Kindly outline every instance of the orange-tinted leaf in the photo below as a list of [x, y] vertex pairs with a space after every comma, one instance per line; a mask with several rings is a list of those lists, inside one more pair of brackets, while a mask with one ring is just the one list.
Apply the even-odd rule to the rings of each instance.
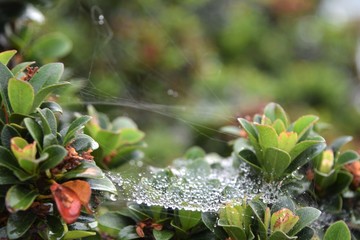
[[91, 194], [91, 190], [90, 185], [88, 182], [81, 180], [72, 180], [74, 181], [69, 181], [62, 184], [62, 186], [69, 188], [74, 191], [77, 195], [82, 205], [89, 211], [89, 209], [88, 205], [90, 200]]
[[58, 210], [64, 221], [68, 224], [75, 222], [78, 217], [79, 217], [81, 208], [81, 202], [78, 196], [72, 189], [65, 186], [63, 186], [57, 183], [53, 183], [50, 189], [55, 200]]

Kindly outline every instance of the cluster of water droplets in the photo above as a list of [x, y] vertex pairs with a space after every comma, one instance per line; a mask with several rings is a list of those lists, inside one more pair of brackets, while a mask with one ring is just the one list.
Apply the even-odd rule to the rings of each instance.
[[117, 186], [121, 196], [127, 201], [152, 206], [161, 206], [166, 208], [179, 209], [207, 212], [214, 212], [223, 206], [228, 202], [236, 202], [243, 203], [244, 200], [250, 200], [256, 197], [260, 198], [264, 203], [274, 203], [284, 194], [281, 190], [281, 183], [268, 183], [260, 176], [251, 171], [250, 167], [244, 163], [240, 163], [234, 164], [234, 158], [221, 158], [216, 155], [207, 155], [204, 160], [190, 160], [178, 159], [167, 169], [160, 169], [150, 168], [148, 173], [139, 174], [138, 178], [123, 178], [121, 174], [109, 173], [108, 176]]

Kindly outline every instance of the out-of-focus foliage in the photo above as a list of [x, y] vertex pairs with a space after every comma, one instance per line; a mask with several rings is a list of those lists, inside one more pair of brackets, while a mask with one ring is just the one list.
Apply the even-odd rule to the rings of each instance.
[[[358, 86], [356, 67], [354, 60], [357, 44], [357, 34], [356, 21], [338, 25], [322, 13], [325, 2], [297, 0], [218, 1], [214, 0], [190, 1], [135, 0], [131, 1], [52, 1], [55, 7], [46, 9], [46, 4], [36, 5], [44, 14], [46, 22], [26, 36], [26, 31], [19, 31], [12, 35], [12, 44], [21, 48], [25, 56], [46, 62], [49, 56], [63, 57], [65, 64], [73, 69], [72, 76], [88, 76], [89, 87], [76, 96], [94, 104], [102, 103], [101, 110], [118, 117], [118, 111], [106, 107], [108, 103], [127, 107], [120, 109], [139, 119], [138, 123], [153, 131], [163, 129], [163, 125], [175, 127], [180, 141], [167, 140], [170, 135], [161, 131], [155, 134], [161, 137], [165, 143], [186, 142], [182, 149], [192, 145], [188, 140], [191, 135], [194, 142], [207, 148], [224, 151], [219, 133], [205, 128], [215, 129], [235, 119], [236, 113], [254, 113], [268, 101], [276, 101], [287, 107], [296, 116], [309, 111], [320, 115], [323, 120], [333, 123], [335, 127], [347, 134], [356, 135], [360, 130], [356, 123], [359, 115], [355, 108], [356, 90]], [[46, 39], [50, 32], [50, 36], [40, 48], [50, 42], [61, 41], [56, 50], [42, 51], [37, 57], [32, 49], [39, 49], [28, 40], [26, 45], [19, 43], [18, 38], [28, 37]], [[156, 146], [150, 144], [148, 153], [159, 152]], [[71, 46], [71, 41], [74, 50], [66, 56]], [[178, 109], [178, 105], [185, 106], [186, 110]], [[211, 138], [220, 139], [219, 144]], [[64, 35], [71, 40], [63, 40]]]

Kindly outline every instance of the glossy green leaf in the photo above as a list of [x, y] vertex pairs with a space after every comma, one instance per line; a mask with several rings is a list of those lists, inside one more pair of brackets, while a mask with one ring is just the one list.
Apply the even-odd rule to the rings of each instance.
[[8, 63], [11, 59], [17, 52], [16, 50], [7, 50], [9, 51], [0, 52], [0, 62], [5, 65], [9, 64]]
[[284, 110], [279, 104], [274, 103], [270, 103], [266, 105], [264, 109], [264, 115], [270, 119], [272, 121], [270, 122], [274, 122], [278, 119], [280, 119], [284, 124], [287, 127], [289, 123], [288, 118], [285, 111]]
[[346, 164], [359, 160], [359, 156], [358, 153], [352, 150], [348, 150], [340, 154], [335, 163], [335, 168], [339, 168]]
[[335, 154], [335, 156], [336, 156], [342, 146], [343, 146], [354, 139], [353, 138], [352, 136], [343, 136], [341, 137], [340, 137], [334, 140], [329, 147], [330, 148], [332, 149]]
[[227, 238], [227, 234], [222, 228], [217, 225], [218, 217], [218, 215], [214, 213], [208, 212], [203, 212], [202, 215], [202, 221], [208, 229], [215, 234], [215, 236], [219, 238], [220, 239], [225, 239]]
[[53, 168], [63, 161], [63, 160], [67, 154], [67, 150], [63, 147], [59, 145], [53, 145], [48, 147], [43, 150], [42, 154], [48, 154], [48, 158], [43, 162], [42, 162], [40, 166], [40, 170], [42, 171]]
[[182, 210], [178, 210], [177, 213], [178, 218], [179, 216], [180, 225], [181, 223], [181, 228], [185, 231], [187, 231], [194, 227], [200, 222], [201, 218], [201, 212], [196, 211]]
[[10, 148], [11, 144], [11, 140], [13, 137], [17, 137], [21, 135], [20, 134], [13, 126], [9, 125], [5, 125], [2, 130], [1, 133], [1, 142], [4, 147], [9, 148]]
[[9, 212], [16, 212], [22, 210], [27, 210], [31, 205], [35, 199], [39, 194], [36, 190], [33, 190], [29, 187], [27, 187], [23, 185], [13, 185], [8, 191], [6, 195], [6, 206]]
[[277, 231], [272, 234], [270, 236], [269, 240], [286, 240], [297, 239], [297, 237], [291, 237], [287, 235], [283, 232], [279, 231]]
[[92, 136], [98, 143], [100, 147], [103, 151], [104, 156], [108, 155], [116, 149], [118, 145], [120, 134], [118, 133], [112, 132], [105, 130], [100, 130], [96, 135]]
[[50, 134], [46, 134], [43, 139], [43, 146], [41, 147], [45, 148], [49, 147], [53, 145], [58, 145], [59, 143], [57, 137], [51, 133]]
[[268, 229], [264, 223], [263, 221], [265, 216], [266, 207], [265, 204], [260, 201], [256, 200], [253, 200], [248, 203], [252, 210], [257, 221], [257, 228], [256, 235], [260, 235], [260, 239], [267, 239], [267, 235]]
[[65, 240], [76, 239], [80, 239], [85, 237], [94, 236], [96, 235], [96, 232], [89, 231], [75, 230], [71, 230], [73, 231], [69, 231], [64, 235], [63, 239]]
[[352, 174], [346, 171], [340, 170], [338, 173], [336, 181], [330, 188], [331, 189], [330, 194], [333, 195], [339, 194], [344, 192], [347, 189], [351, 182], [353, 178]]
[[229, 224], [225, 221], [221, 219], [218, 221], [218, 225], [224, 228], [224, 229], [230, 238], [234, 240], [241, 240], [246, 239], [246, 235], [245, 231], [241, 228], [237, 226], [227, 225]]
[[263, 161], [262, 166], [270, 176], [272, 178], [276, 178], [281, 177], [289, 165], [291, 161], [290, 155], [284, 151], [281, 150], [276, 148], [267, 148], [265, 151], [264, 163]]
[[25, 125], [31, 136], [36, 142], [37, 143], [37, 147], [41, 150], [42, 149], [43, 135], [42, 129], [41, 127], [34, 119], [30, 118], [25, 118], [24, 121]]
[[54, 240], [56, 240], [64, 236], [66, 230], [62, 222], [58, 217], [50, 215], [46, 216], [46, 224], [47, 228], [45, 229], [41, 229], [44, 231], [43, 235], [45, 239]]
[[2, 146], [0, 146], [0, 166], [2, 166], [10, 170], [14, 171], [21, 170], [15, 157], [12, 155], [10, 151]]
[[133, 225], [134, 223], [132, 221], [116, 212], [107, 212], [99, 217], [98, 220], [98, 226], [100, 230], [109, 234], [112, 236], [117, 236], [120, 231], [120, 230], [129, 225]]
[[118, 194], [117, 190], [113, 183], [108, 178], [104, 177], [105, 178], [95, 179], [87, 179], [87, 182], [90, 184], [91, 188], [92, 189], [100, 191], [104, 191], [112, 193], [116, 195]]
[[8, 114], [9, 115], [11, 114], [12, 110], [8, 95], [8, 83], [9, 79], [14, 77], [12, 73], [4, 64], [0, 62], [0, 92], [1, 98]]
[[283, 121], [279, 119], [276, 119], [274, 123], [273, 121], [272, 127], [274, 128], [278, 135], [283, 132], [286, 132], [286, 128], [287, 129]]
[[19, 181], [12, 172], [12, 171], [4, 167], [0, 166], [0, 185], [8, 185], [15, 184], [19, 183]]
[[48, 108], [49, 109], [53, 112], [56, 113], [61, 113], [62, 115], [63, 111], [61, 107], [58, 103], [54, 102], [50, 102], [52, 101], [48, 102], [42, 102], [42, 103], [39, 108], [42, 109]]
[[96, 165], [94, 161], [88, 160], [83, 160], [81, 164], [75, 168], [70, 171], [67, 172], [61, 176], [60, 177], [61, 179], [65, 179], [84, 178], [91, 178], [100, 179], [105, 177], [105, 176], [101, 169]]
[[256, 130], [254, 126], [250, 122], [245, 119], [241, 118], [239, 118], [237, 119], [242, 127], [247, 133], [247, 134], [252, 136], [253, 138], [257, 140], [258, 139], [258, 135]]
[[77, 134], [75, 138], [71, 144], [71, 146], [75, 148], [78, 152], [90, 150], [89, 149], [95, 150], [99, 147], [99, 145], [94, 139], [89, 136], [85, 134]]
[[63, 145], [67, 145], [74, 137], [77, 131], [81, 130], [88, 121], [90, 121], [91, 117], [89, 116], [82, 116], [78, 118], [71, 123], [66, 132], [63, 136], [64, 137], [63, 141]]
[[258, 161], [257, 157], [254, 152], [248, 149], [245, 149], [239, 152], [239, 157], [244, 161], [248, 163], [253, 167], [256, 169], [261, 171], [261, 166], [259, 162]]
[[9, 219], [8, 219], [6, 228], [9, 239], [17, 239], [23, 236], [30, 228], [35, 221], [37, 217], [34, 217], [34, 213], [31, 211], [21, 211], [14, 213], [10, 214]]
[[310, 129], [312, 128], [312, 127], [319, 118], [317, 116], [311, 115], [306, 115], [301, 117], [295, 121], [293, 127], [293, 131], [297, 132], [298, 134], [298, 138], [301, 139], [302, 139], [303, 135]]
[[311, 207], [305, 207], [298, 209], [295, 214], [298, 216], [299, 216], [299, 220], [295, 225], [290, 231], [288, 234], [291, 236], [293, 236], [300, 232], [303, 229], [308, 226], [312, 223], [320, 216], [321, 212], [321, 211], [315, 208]]
[[33, 87], [36, 95], [43, 87], [44, 87], [55, 84], [59, 81], [63, 73], [64, 69], [64, 67], [62, 63], [50, 63], [41, 67], [36, 73], [29, 81], [29, 82]]
[[299, 237], [296, 239], [301, 240], [311, 240], [314, 236], [315, 232], [312, 228], [308, 227], [306, 227], [300, 231], [296, 236]]
[[323, 238], [323, 240], [335, 240], [339, 239], [344, 240], [350, 240], [351, 238], [351, 234], [349, 229], [345, 222], [341, 220], [334, 223], [327, 229]]
[[287, 197], [282, 197], [276, 202], [275, 202], [271, 208], [271, 212], [273, 213], [278, 211], [282, 209], [282, 208], [286, 208], [292, 211], [293, 212], [295, 212], [295, 205], [293, 201], [290, 197], [286, 196]]
[[326, 144], [322, 142], [313, 145], [302, 152], [293, 160], [292, 161], [289, 166], [286, 170], [287, 173], [290, 173], [296, 170], [297, 168], [302, 166], [308, 162], [323, 151], [326, 147]]
[[41, 103], [45, 100], [47, 96], [53, 92], [53, 91], [61, 89], [70, 85], [70, 83], [68, 82], [60, 82], [62, 83], [52, 84], [54, 85], [49, 85], [40, 89], [34, 97], [33, 104], [31, 108], [32, 112], [33, 111], [40, 106]]
[[56, 136], [57, 132], [57, 121], [55, 116], [53, 112], [49, 109], [39, 109], [39, 111], [38, 111], [41, 118], [41, 121], [43, 129], [44, 135], [51, 134], [55, 136]]
[[29, 114], [32, 110], [32, 106], [34, 101], [34, 90], [31, 85], [27, 82], [22, 80], [19, 80], [14, 78], [10, 78], [9, 80], [8, 87], [8, 93], [9, 99], [12, 109], [15, 113], [17, 113], [25, 115]]
[[156, 240], [168, 240], [172, 239], [173, 235], [174, 237], [174, 232], [167, 230], [163, 230], [159, 231], [157, 230], [153, 230], [153, 235], [155, 239]]
[[263, 150], [268, 149], [266, 148], [277, 147], [278, 145], [278, 136], [275, 130], [271, 126], [265, 125], [255, 125], [256, 128], [258, 132], [259, 142], [260, 145]]
[[325, 144], [325, 140], [322, 138], [320, 138], [316, 140], [306, 140], [299, 143], [295, 145], [293, 149], [290, 152], [291, 159], [295, 159], [300, 154], [310, 147], [321, 142], [324, 142]]

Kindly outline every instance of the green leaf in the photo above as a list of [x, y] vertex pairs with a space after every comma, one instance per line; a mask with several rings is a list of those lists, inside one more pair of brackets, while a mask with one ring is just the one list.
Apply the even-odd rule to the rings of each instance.
[[9, 212], [16, 212], [22, 210], [27, 210], [31, 205], [35, 199], [39, 194], [36, 190], [33, 190], [28, 187], [26, 187], [23, 185], [14, 185], [7, 191], [5, 202], [6, 200], [6, 206]]
[[27, 82], [22, 80], [19, 80], [14, 78], [10, 78], [9, 80], [8, 87], [8, 93], [9, 99], [12, 109], [15, 113], [26, 115], [32, 112], [32, 107], [34, 100], [34, 90], [31, 85]]
[[353, 137], [351, 136], [342, 136], [344, 137], [340, 137], [334, 140], [330, 146], [329, 146], [333, 151], [335, 155], [336, 156], [342, 146], [351, 141], [352, 141]]
[[278, 135], [283, 132], [286, 132], [286, 127], [282, 120], [278, 119], [276, 119], [274, 123], [272, 125], [275, 130], [276, 131]]
[[63, 147], [59, 145], [53, 145], [48, 147], [43, 150], [42, 154], [48, 154], [48, 159], [43, 162], [42, 162], [40, 166], [40, 170], [42, 171], [53, 168], [63, 161], [63, 160], [67, 154], [67, 150]]
[[201, 218], [201, 212], [185, 210], [178, 210], [177, 213], [177, 215], [179, 218], [182, 230], [187, 231], [194, 227], [200, 222]]
[[129, 129], [137, 129], [137, 126], [135, 122], [131, 119], [127, 117], [118, 117], [112, 121], [112, 126], [111, 130], [113, 131], [117, 131], [117, 130], [126, 128]]
[[118, 239], [121, 240], [127, 240], [138, 239], [140, 238], [138, 234], [137, 235], [135, 226], [127, 226], [123, 228], [118, 235]]
[[218, 225], [224, 228], [224, 229], [227, 233], [230, 238], [234, 240], [241, 240], [246, 239], [246, 235], [244, 230], [241, 228], [237, 226], [228, 225], [226, 221], [221, 219], [218, 221]]
[[297, 239], [297, 237], [291, 237], [280, 231], [277, 231], [272, 234], [271, 235], [269, 239], [270, 240], [286, 240]]
[[20, 170], [21, 172], [20, 166], [19, 166], [17, 161], [8, 149], [7, 149], [2, 146], [0, 146], [0, 166], [2, 166], [10, 170], [15, 171]]
[[33, 54], [36, 58], [40, 59], [44, 59], [48, 61], [54, 60], [65, 56], [71, 51], [72, 47], [72, 43], [70, 39], [65, 35], [59, 32], [54, 32], [56, 33], [51, 33], [44, 35], [36, 40], [32, 46], [31, 47], [31, 54]]
[[34, 97], [34, 100], [32, 106], [31, 111], [35, 111], [35, 109], [39, 107], [42, 102], [46, 99], [46, 97], [54, 91], [70, 85], [70, 83], [68, 82], [62, 82], [55, 84], [46, 86], [41, 88]]
[[335, 163], [335, 168], [340, 168], [344, 165], [355, 161], [359, 160], [359, 156], [358, 153], [352, 150], [348, 150], [344, 152], [337, 158], [337, 159]]
[[293, 236], [300, 232], [302, 229], [308, 226], [312, 223], [319, 217], [321, 213], [322, 212], [317, 209], [312, 207], [305, 207], [301, 208], [296, 211], [296, 215], [299, 216], [299, 220], [295, 225], [290, 231], [288, 234], [291, 236]]
[[116, 187], [114, 185], [109, 179], [105, 177], [106, 178], [96, 179], [87, 179], [87, 182], [90, 184], [91, 188], [92, 189], [100, 191], [104, 191], [112, 193], [116, 195], [118, 194]]
[[287, 127], [289, 123], [287, 115], [283, 108], [278, 104], [274, 103], [268, 103], [264, 109], [264, 115], [270, 119], [272, 123], [273, 122], [274, 122], [278, 119], [280, 119], [284, 124]]
[[308, 130], [312, 128], [316, 121], [318, 121], [319, 117], [312, 115], [306, 115], [301, 117], [295, 121], [293, 127], [293, 131], [297, 132], [298, 134], [298, 138], [301, 139]]
[[290, 152], [291, 159], [295, 159], [297, 156], [310, 147], [321, 142], [324, 142], [325, 144], [325, 140], [322, 138], [317, 139], [319, 140], [307, 140], [300, 142], [297, 144], [295, 146]]
[[91, 236], [95, 236], [96, 234], [96, 232], [87, 231], [77, 230], [72, 230], [74, 231], [69, 231], [64, 235], [63, 239], [66, 240], [73, 239], [77, 239]]
[[298, 238], [296, 239], [301, 240], [308, 240], [313, 238], [315, 233], [315, 232], [312, 228], [308, 227], [306, 227], [300, 231], [297, 235]]
[[327, 229], [323, 238], [323, 240], [335, 240], [339, 239], [344, 240], [350, 240], [351, 238], [351, 234], [349, 229], [345, 222], [341, 220], [334, 223]]
[[13, 126], [9, 125], [5, 125], [2, 130], [1, 133], [1, 142], [4, 147], [9, 148], [10, 148], [11, 144], [11, 140], [13, 137], [17, 137], [21, 135], [20, 134]]
[[140, 141], [144, 138], [145, 134], [141, 131], [136, 129], [122, 129], [120, 132], [118, 141], [117, 146], [118, 147], [120, 146], [134, 144]]
[[347, 171], [340, 170], [338, 173], [336, 181], [330, 188], [331, 190], [329, 194], [334, 195], [339, 194], [343, 192], [347, 189], [351, 182], [353, 178], [352, 174], [351, 174]]
[[99, 145], [94, 139], [89, 136], [85, 134], [78, 134], [75, 138], [71, 144], [71, 146], [75, 148], [78, 151], [76, 152], [86, 151], [90, 149], [94, 150], [98, 148], [99, 146]]
[[64, 137], [63, 141], [63, 145], [67, 145], [74, 137], [77, 131], [81, 130], [88, 121], [90, 121], [91, 117], [89, 116], [81, 116], [72, 122], [66, 132], [63, 136]]
[[259, 162], [258, 161], [257, 157], [254, 152], [248, 149], [245, 149], [239, 152], [239, 157], [244, 161], [248, 163], [253, 167], [256, 169], [261, 171], [262, 170]]
[[42, 109], [48, 108], [49, 109], [53, 112], [56, 113], [61, 113], [62, 115], [63, 111], [61, 107], [58, 103], [54, 102], [42, 102], [42, 103], [39, 108]]
[[5, 65], [9, 64], [8, 63], [11, 59], [17, 52], [16, 50], [7, 50], [9, 51], [0, 52], [0, 62]]
[[153, 233], [155, 240], [169, 240], [174, 236], [174, 232], [167, 230], [163, 230], [159, 231], [154, 229], [153, 232]]
[[187, 150], [185, 154], [184, 153], [184, 158], [187, 159], [193, 159], [204, 158], [206, 155], [206, 153], [202, 148], [195, 146]]
[[43, 135], [41, 127], [36, 121], [30, 118], [25, 118], [24, 121], [25, 125], [31, 136], [36, 142], [37, 146], [41, 151], [42, 148], [42, 143]]
[[8, 219], [6, 228], [9, 239], [17, 239], [23, 236], [30, 228], [37, 218], [35, 217], [33, 212], [31, 211], [21, 211], [14, 213], [10, 214], [9, 219]]
[[226, 232], [222, 228], [217, 225], [218, 215], [214, 213], [208, 212], [203, 212], [202, 215], [202, 221], [208, 229], [212, 232], [220, 239], [226, 239], [227, 237], [227, 236]]
[[283, 208], [273, 213], [271, 217], [271, 232], [280, 231], [284, 233], [288, 233], [294, 226], [299, 220], [299, 216], [295, 215], [292, 211], [286, 208]]
[[36, 95], [40, 90], [42, 88], [51, 85], [56, 84], [60, 79], [63, 73], [64, 69], [64, 67], [62, 63], [51, 63], [43, 66], [39, 69], [36, 73], [29, 81], [29, 82], [33, 87]]
[[257, 124], [255, 126], [258, 132], [259, 142], [260, 145], [263, 150], [270, 148], [277, 147], [278, 145], [278, 136], [274, 128], [270, 126], [266, 125], [261, 125]]
[[247, 134], [252, 136], [253, 138], [257, 140], [258, 138], [258, 134], [254, 126], [250, 122], [245, 119], [241, 118], [236, 119], [238, 120], [242, 127], [247, 133]]
[[4, 167], [0, 167], [0, 185], [10, 185], [19, 183], [19, 181], [10, 170]]
[[46, 222], [47, 228], [43, 230], [46, 232], [44, 233], [45, 237], [44, 239], [55, 240], [59, 239], [64, 236], [65, 232], [65, 228], [60, 219], [60, 218], [51, 215], [47, 215], [46, 218]]
[[301, 153], [293, 160], [292, 161], [289, 166], [286, 170], [287, 173], [290, 173], [296, 170], [297, 168], [302, 166], [308, 162], [323, 151], [326, 147], [326, 144], [322, 142], [313, 145]]
[[265, 151], [264, 163], [263, 161], [262, 166], [266, 171], [267, 173], [271, 175], [271, 178], [276, 178], [281, 177], [289, 165], [291, 161], [290, 155], [284, 151], [276, 148], [267, 148]]
[[44, 135], [51, 134], [55, 136], [56, 136], [57, 132], [57, 121], [55, 116], [53, 112], [49, 109], [39, 109], [38, 112], [40, 116], [44, 133]]
[[99, 217], [98, 220], [98, 226], [100, 230], [107, 233], [112, 236], [117, 236], [120, 231], [120, 230], [129, 225], [135, 224], [131, 220], [121, 215], [117, 212], [107, 212]]
[[295, 205], [291, 198], [286, 196], [287, 197], [282, 197], [276, 202], [275, 202], [271, 208], [271, 212], [273, 213], [278, 211], [282, 209], [282, 208], [286, 208], [292, 211], [293, 212], [295, 212]]
[[1, 98], [8, 114], [9, 115], [10, 115], [12, 111], [11, 106], [8, 95], [8, 83], [9, 79], [14, 77], [12, 73], [4, 64], [0, 62], [0, 92]]
[[61, 176], [59, 177], [62, 179], [68, 179], [66, 180], [77, 178], [91, 178], [100, 179], [105, 177], [105, 176], [101, 169], [96, 165], [94, 161], [88, 160], [83, 160], [81, 164], [75, 168], [70, 171], [67, 172]]
[[254, 200], [249, 202], [249, 206], [250, 206], [256, 218], [258, 227], [257, 229], [257, 233], [260, 237], [260, 239], [267, 239], [267, 234], [268, 230], [265, 225], [263, 221], [263, 220], [265, 216], [266, 207], [265, 204], [257, 200]]

